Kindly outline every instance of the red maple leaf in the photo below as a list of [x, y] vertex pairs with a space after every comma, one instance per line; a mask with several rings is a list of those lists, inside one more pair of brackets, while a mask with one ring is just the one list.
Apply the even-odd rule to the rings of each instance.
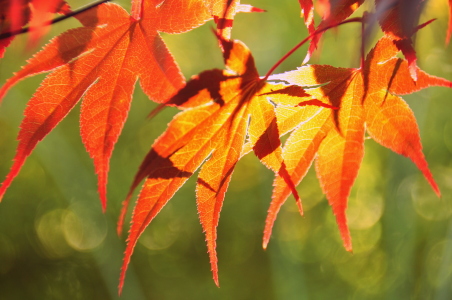
[[315, 30], [314, 14], [314, 10], [313, 1], [311, 0], [299, 0], [299, 2], [301, 9], [301, 15], [304, 19], [305, 24], [308, 30], [309, 34], [312, 34]]
[[425, 1], [423, 0], [375, 0], [376, 8], [376, 15], [383, 31], [386, 35], [394, 40], [396, 46], [404, 55], [407, 60], [411, 74], [414, 80], [416, 80], [416, 62], [417, 58], [413, 43], [412, 37], [417, 30], [420, 15], [422, 11]]
[[[395, 57], [399, 51], [392, 39], [384, 36], [368, 55], [363, 67], [358, 69], [339, 68], [323, 65], [302, 66], [298, 70], [272, 76], [269, 79], [281, 80], [304, 87], [314, 87], [306, 91], [322, 102], [339, 107], [338, 111], [317, 107], [307, 107], [279, 106], [277, 110], [278, 125], [282, 133], [293, 131], [284, 145], [283, 156], [289, 173], [293, 181], [297, 184], [303, 179], [315, 158], [318, 178], [336, 217], [345, 248], [351, 251], [352, 245], [345, 214], [349, 194], [358, 172], [364, 153], [364, 135], [366, 131], [375, 141], [399, 154], [409, 157], [420, 169], [439, 197], [440, 192], [429, 170], [423, 154], [418, 129], [414, 115], [400, 95], [409, 94], [430, 86], [439, 86], [452, 87], [452, 82], [427, 74], [416, 67], [417, 82], [411, 78], [408, 61]], [[264, 249], [267, 245], [277, 213], [291, 192], [282, 183], [282, 178], [276, 176], [274, 183], [274, 190], [264, 233]]]
[[117, 4], [104, 4], [77, 16], [84, 27], [72, 29], [55, 38], [38, 53], [0, 89], [0, 100], [9, 89], [20, 80], [44, 72], [50, 72], [27, 105], [19, 136], [19, 143], [12, 168], [0, 189], [0, 199], [38, 142], [44, 138], [69, 112], [83, 96], [80, 122], [82, 140], [94, 163], [99, 183], [99, 192], [103, 209], [106, 207], [106, 187], [109, 162], [113, 149], [127, 116], [134, 87], [138, 77], [145, 93], [154, 101], [161, 102], [169, 97], [184, 85], [184, 79], [177, 65], [158, 32], [177, 33], [185, 32], [202, 24], [211, 18], [204, 1], [178, 0], [168, 0], [156, 5], [152, 1], [134, 2], [142, 7], [140, 19], [136, 20]]

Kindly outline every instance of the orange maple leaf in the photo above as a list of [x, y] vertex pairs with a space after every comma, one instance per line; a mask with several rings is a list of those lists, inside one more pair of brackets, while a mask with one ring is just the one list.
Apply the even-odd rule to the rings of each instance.
[[125, 274], [134, 248], [140, 235], [162, 208], [197, 169], [205, 162], [199, 173], [196, 190], [197, 206], [201, 224], [205, 233], [214, 281], [218, 284], [218, 274], [216, 248], [217, 226], [224, 197], [236, 163], [247, 152], [252, 149], [261, 162], [280, 176], [299, 202], [298, 195], [285, 167], [273, 103], [268, 99], [281, 94], [280, 102], [300, 103], [307, 100], [307, 105], [319, 105], [299, 87], [280, 84], [271, 84], [259, 78], [251, 53], [241, 42], [220, 40], [223, 48], [226, 70], [215, 70], [206, 71], [193, 78], [173, 97], [167, 102], [185, 110], [175, 116], [163, 135], [157, 139], [139, 168], [123, 207], [118, 227], [120, 233], [131, 195], [140, 182], [146, 179], [134, 209], [120, 280], [120, 291], [123, 285]]
[[145, 93], [153, 100], [159, 102], [167, 99], [183, 86], [184, 79], [177, 65], [158, 32], [175, 33], [185, 32], [202, 24], [212, 18], [203, 1], [183, 0], [169, 0], [156, 4], [149, 0], [138, 3], [142, 6], [140, 21], [134, 20], [121, 6], [114, 4], [104, 4], [76, 16], [84, 26], [72, 29], [55, 38], [38, 53], [0, 89], [0, 100], [4, 96], [8, 89], [24, 78], [45, 72], [51, 72], [44, 80], [27, 105], [19, 136], [19, 143], [12, 168], [0, 189], [0, 200], [38, 142], [44, 138], [69, 112], [82, 97], [84, 98], [81, 110], [81, 134], [84, 145], [93, 159], [98, 178], [99, 192], [103, 209], [106, 207], [106, 188], [110, 157], [127, 116], [134, 87], [138, 77]]
[[[349, 194], [358, 172], [364, 153], [364, 135], [365, 131], [380, 144], [411, 159], [422, 172], [438, 196], [440, 192], [430, 172], [422, 150], [419, 133], [415, 118], [405, 101], [398, 96], [411, 93], [430, 86], [439, 86], [452, 87], [452, 82], [427, 74], [416, 67], [417, 82], [412, 79], [407, 61], [396, 56], [399, 51], [391, 38], [384, 36], [368, 55], [363, 67], [358, 69], [339, 68], [323, 65], [312, 65], [301, 67], [297, 70], [271, 76], [270, 79], [283, 81], [305, 87], [314, 87], [306, 91], [321, 101], [340, 108], [336, 111], [318, 107], [308, 107], [278, 106], [277, 111], [278, 125], [282, 134], [293, 130], [284, 146], [283, 155], [289, 174], [296, 185], [303, 179], [314, 159], [316, 159], [316, 171], [323, 191], [332, 207], [346, 250], [353, 250], [345, 213]], [[265, 249], [269, 241], [273, 224], [280, 207], [291, 193], [282, 183], [282, 178], [276, 175], [271, 205], [267, 217], [263, 245]]]

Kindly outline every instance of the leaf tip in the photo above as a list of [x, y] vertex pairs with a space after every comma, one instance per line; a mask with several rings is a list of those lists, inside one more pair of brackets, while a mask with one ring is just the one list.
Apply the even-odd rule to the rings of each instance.
[[130, 234], [127, 240], [127, 244], [126, 249], [124, 253], [123, 262], [121, 267], [119, 280], [118, 289], [118, 294], [121, 295], [123, 289], [125, 278], [126, 272], [128, 268], [129, 264], [131, 260], [131, 256], [132, 254], [137, 241], [138, 236], [136, 236], [131, 237]]
[[121, 271], [121, 274], [118, 286], [118, 296], [121, 297], [124, 285], [125, 276], [125, 272], [123, 275]]
[[132, 196], [132, 192], [130, 191], [125, 200], [123, 201], [119, 218], [118, 219], [116, 231], [117, 231], [118, 236], [121, 236], [125, 218], [128, 208], [129, 203]]
[[429, 170], [427, 168], [427, 171], [423, 171], [424, 175], [434, 191], [438, 198], [441, 198], [441, 192], [438, 185], [437, 184], [433, 177], [433, 176]]
[[210, 263], [211, 265], [211, 270], [215, 284], [218, 287], [220, 287], [219, 283], [218, 268], [217, 262], [218, 262], [215, 249], [214, 248], [212, 252], [209, 248]]
[[267, 218], [263, 236], [263, 240], [262, 245], [263, 249], [266, 250], [268, 246], [270, 238], [271, 237], [273, 224], [275, 220], [274, 217], [269, 219], [269, 215], [267, 215]]
[[121, 296], [122, 292], [123, 284], [121, 281], [118, 286], [118, 296]]
[[118, 289], [118, 295], [121, 296], [123, 289], [125, 277], [125, 273], [127, 269], [128, 261], [126, 265], [126, 261], [125, 259], [122, 268], [121, 266], [121, 271], [119, 280]]
[[250, 12], [254, 12], [261, 13], [267, 12], [267, 10], [258, 8], [256, 7], [252, 7], [250, 11]]
[[2, 200], [6, 192], [6, 190], [8, 186], [4, 183], [0, 186], [0, 202], [2, 202]]
[[218, 261], [216, 253], [215, 247], [211, 248], [213, 244], [209, 244], [208, 247], [209, 250], [208, 250], [210, 258], [211, 270], [213, 277], [213, 279], [217, 287], [220, 287], [219, 283], [218, 268]]
[[337, 224], [338, 224], [341, 237], [343, 241], [343, 245], [346, 250], [346, 251], [351, 252], [353, 251], [352, 246], [352, 244], [350, 232], [348, 227], [346, 218], [345, 209], [335, 213], [336, 217]]
[[348, 243], [347, 244], [344, 240], [344, 246], [347, 252], [349, 252], [353, 254], [353, 251], [351, 241]]
[[95, 163], [98, 175], [98, 192], [101, 204], [103, 214], [104, 213], [106, 212], [107, 204], [107, 190], [106, 185], [107, 187], [107, 180], [108, 164], [107, 162], [107, 167], [106, 169], [104, 164], [98, 164], [98, 163], [95, 158]]
[[296, 203], [300, 214], [302, 217], [304, 214], [303, 208], [302, 206], [301, 199], [297, 198], [299, 199], [296, 199]]
[[16, 159], [11, 169], [6, 178], [3, 182], [0, 187], [0, 202], [2, 201], [3, 197], [8, 189], [12, 182], [19, 172], [23, 164], [25, 159]]
[[119, 222], [118, 222], [116, 230], [118, 236], [120, 237], [122, 234], [122, 221], [121, 223]]
[[[441, 198], [442, 197], [441, 192], [438, 186], [435, 184], [434, 188], [433, 186], [434, 191], [438, 198]], [[0, 203], [1, 201], [1, 196], [0, 198]]]
[[107, 199], [105, 195], [101, 195], [100, 198], [101, 203], [102, 211], [105, 215], [106, 212], [107, 204]]
[[301, 199], [299, 195], [294, 182], [293, 181], [291, 176], [287, 170], [284, 160], [281, 164], [281, 167], [278, 173], [278, 175], [282, 177], [291, 191], [294, 197], [300, 212], [302, 216], [303, 215], [303, 211], [301, 203]]
[[302, 65], [304, 65], [308, 63], [311, 57], [311, 53], [309, 52], [308, 52], [303, 60]]

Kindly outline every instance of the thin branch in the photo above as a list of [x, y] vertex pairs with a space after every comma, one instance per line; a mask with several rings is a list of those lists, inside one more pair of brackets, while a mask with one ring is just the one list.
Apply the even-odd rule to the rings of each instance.
[[273, 66], [266, 74], [262, 80], [267, 80], [268, 78], [278, 66], [303, 45], [315, 36], [326, 31], [326, 30], [337, 27], [344, 24], [358, 22], [362, 23], [363, 19], [360, 17], [355, 17], [357, 18], [353, 18], [331, 25], [325, 27], [317, 30], [304, 39], [289, 51], [276, 63]]
[[367, 12], [364, 12], [363, 17], [362, 16], [363, 21], [361, 24], [361, 39], [360, 58], [360, 67], [361, 69], [364, 67], [365, 61], [365, 46], [366, 42], [365, 40], [366, 36], [365, 31], [366, 33], [366, 29], [365, 27], [368, 16]]
[[[110, 1], [112, 0], [101, 0], [94, 2], [87, 5], [71, 12], [67, 14], [56, 18], [48, 22], [41, 24], [41, 26], [46, 26], [54, 24], [64, 20], [75, 16], [88, 10], [98, 6], [99, 5]], [[5, 32], [0, 34], [0, 40], [21, 34], [26, 33], [30, 31], [30, 27], [28, 26], [23, 28], [16, 30]]]

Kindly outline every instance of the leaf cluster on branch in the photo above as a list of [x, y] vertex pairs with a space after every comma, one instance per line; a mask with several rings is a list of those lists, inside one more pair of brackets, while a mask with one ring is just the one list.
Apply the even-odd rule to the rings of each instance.
[[[235, 15], [241, 12], [264, 12], [237, 0], [133, 0], [130, 14], [117, 4], [97, 2], [92, 8], [72, 11], [65, 1], [16, 0], [1, 2], [0, 57], [16, 34], [29, 31], [32, 45], [42, 37], [48, 24], [54, 23], [48, 14], [61, 13], [75, 18], [83, 25], [67, 31], [52, 39], [0, 88], [0, 101], [17, 82], [40, 73], [49, 73], [26, 106], [18, 138], [19, 142], [12, 167], [0, 189], [0, 200], [36, 146], [81, 100], [80, 131], [83, 143], [94, 162], [102, 208], [106, 209], [109, 162], [127, 117], [135, 85], [139, 80], [141, 88], [150, 99], [160, 104], [153, 114], [166, 106], [174, 106], [180, 110], [160, 137], [156, 139], [137, 172], [123, 206], [118, 225], [120, 234], [133, 191], [142, 185], [133, 213], [120, 280], [121, 290], [134, 247], [143, 231], [183, 184], [199, 169], [196, 187], [196, 199], [200, 222], [205, 233], [214, 281], [219, 285], [216, 248], [217, 227], [224, 198], [236, 164], [246, 154], [253, 152], [265, 166], [275, 173], [273, 194], [265, 226], [263, 246], [267, 247], [274, 222], [282, 204], [293, 193], [301, 215], [303, 210], [296, 188], [314, 161], [319, 181], [336, 218], [345, 249], [351, 252], [352, 244], [346, 218], [347, 200], [363, 159], [365, 133], [383, 146], [411, 159], [424, 175], [438, 196], [440, 192], [424, 157], [417, 124], [413, 113], [401, 96], [432, 86], [452, 87], [452, 81], [426, 74], [418, 67], [413, 35], [431, 21], [419, 25], [419, 17], [427, 0], [375, 0], [375, 9], [359, 17], [349, 18], [365, 1], [361, 0], [318, 0], [315, 12], [313, 0], [299, 0], [300, 8], [309, 36], [294, 47], [263, 76], [258, 75], [251, 52], [242, 42], [230, 39]], [[204, 24], [210, 20], [215, 21], [219, 50], [223, 53], [225, 68], [203, 71], [186, 82], [175, 60], [159, 33], [177, 34], [187, 32]], [[361, 62], [359, 68], [341, 68], [328, 65], [307, 65], [324, 32], [351, 22], [361, 23]], [[297, 69], [280, 74], [272, 74], [278, 65], [306, 42], [310, 43], [304, 60]], [[364, 50], [370, 30], [378, 25], [384, 34], [366, 55]], [[321, 23], [315, 24], [315, 13], [320, 15]], [[287, 134], [289, 138], [282, 144], [280, 137]], [[445, 40], [451, 37], [451, 24]]]

